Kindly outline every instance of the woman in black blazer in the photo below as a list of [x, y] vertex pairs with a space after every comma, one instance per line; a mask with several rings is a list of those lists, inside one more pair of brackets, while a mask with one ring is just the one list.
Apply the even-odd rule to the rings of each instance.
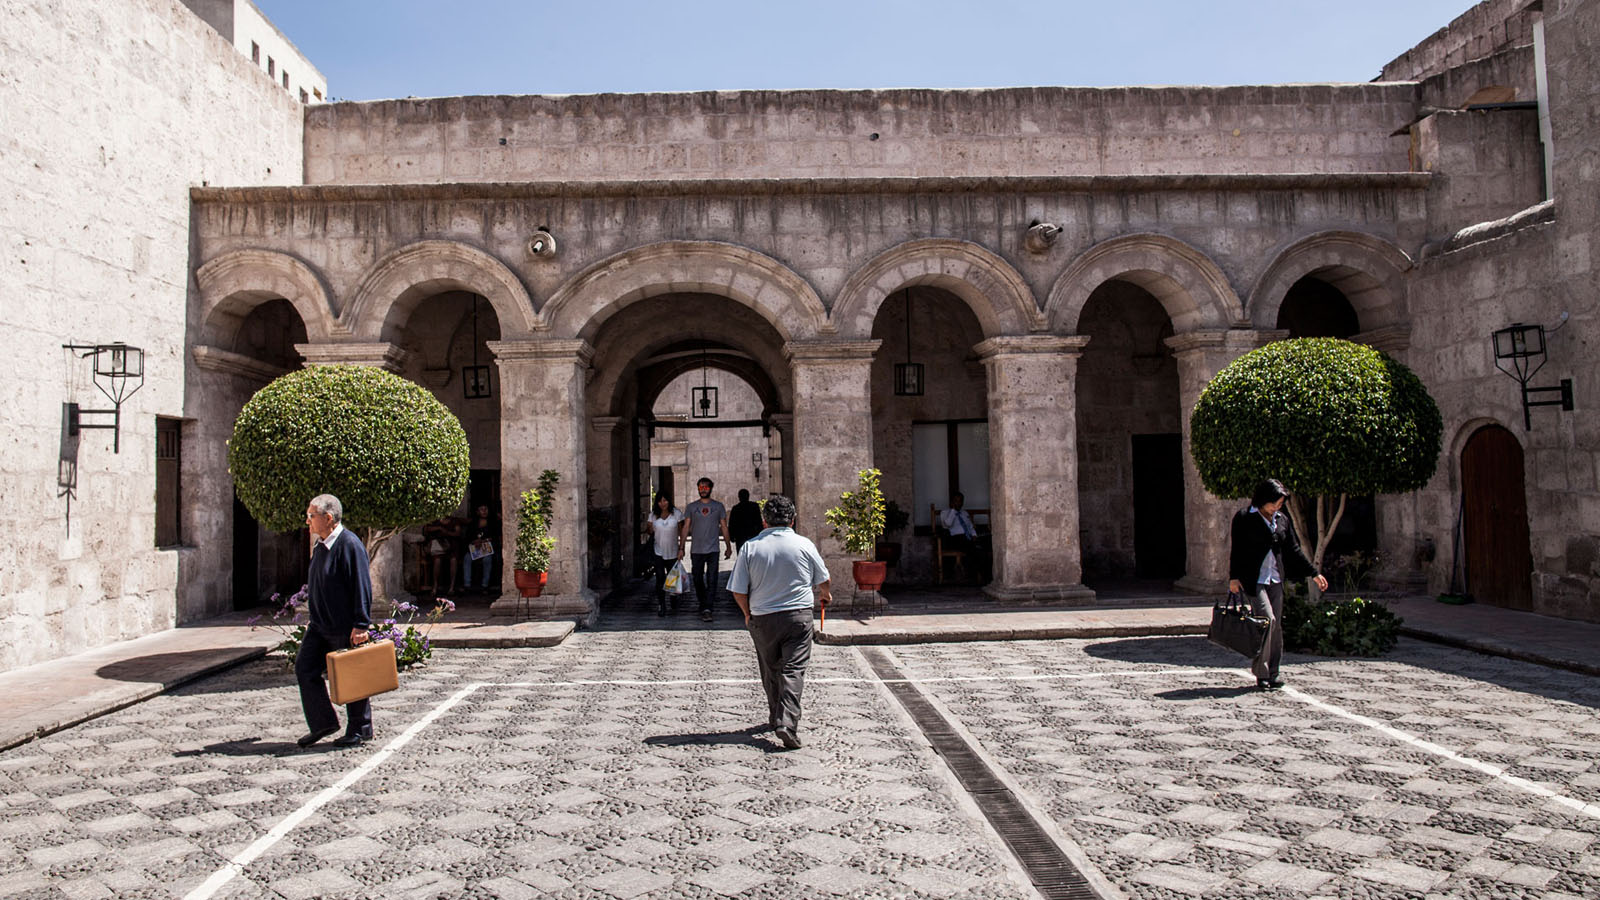
[[1303, 553], [1289, 517], [1281, 510], [1289, 494], [1283, 484], [1275, 479], [1266, 479], [1255, 488], [1250, 507], [1235, 514], [1232, 521], [1229, 578], [1229, 591], [1249, 596], [1255, 615], [1269, 619], [1269, 630], [1261, 651], [1250, 665], [1260, 690], [1273, 690], [1284, 686], [1279, 672], [1283, 648], [1282, 612], [1284, 581], [1312, 577], [1320, 590], [1327, 590], [1327, 580]]

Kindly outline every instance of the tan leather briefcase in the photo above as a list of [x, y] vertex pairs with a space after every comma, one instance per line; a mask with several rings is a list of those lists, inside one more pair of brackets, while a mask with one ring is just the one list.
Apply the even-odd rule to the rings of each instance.
[[394, 643], [388, 639], [367, 643], [355, 648], [331, 652], [326, 655], [326, 670], [330, 696], [334, 704], [345, 704], [397, 689], [398, 675]]

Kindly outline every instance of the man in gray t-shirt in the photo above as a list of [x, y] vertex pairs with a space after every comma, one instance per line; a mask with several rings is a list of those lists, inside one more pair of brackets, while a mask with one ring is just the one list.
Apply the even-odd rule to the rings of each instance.
[[684, 511], [685, 518], [681, 533], [689, 537], [693, 579], [698, 600], [700, 617], [707, 622], [713, 620], [713, 603], [718, 587], [719, 570], [717, 556], [719, 535], [725, 543], [724, 558], [731, 557], [733, 548], [727, 525], [727, 510], [721, 502], [709, 498], [714, 484], [710, 478], [702, 476], [696, 484], [700, 500], [688, 504]]
[[825, 606], [831, 601], [830, 573], [812, 541], [794, 532], [791, 526], [796, 512], [793, 501], [778, 494], [768, 500], [762, 512], [767, 528], [743, 545], [729, 580], [729, 589], [743, 613], [756, 650], [761, 679], [769, 704], [769, 725], [787, 750], [802, 746], [797, 733], [801, 715], [800, 700], [812, 643], [812, 612], [815, 601]]

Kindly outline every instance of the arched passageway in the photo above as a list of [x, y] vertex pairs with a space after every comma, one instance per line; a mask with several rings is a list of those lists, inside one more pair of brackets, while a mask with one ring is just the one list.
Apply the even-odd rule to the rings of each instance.
[[1079, 496], [1085, 584], [1099, 592], [1134, 579], [1176, 579], [1185, 573], [1186, 556], [1183, 505], [1183, 452], [1177, 364], [1165, 342], [1173, 333], [1172, 322], [1160, 301], [1143, 287], [1129, 281], [1109, 280], [1095, 289], [1083, 306], [1078, 331], [1090, 339], [1078, 364], [1077, 405]]

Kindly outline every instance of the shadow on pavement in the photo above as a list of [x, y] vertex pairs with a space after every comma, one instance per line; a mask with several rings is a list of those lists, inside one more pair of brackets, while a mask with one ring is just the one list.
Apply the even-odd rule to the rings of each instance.
[[1186, 688], [1159, 692], [1155, 696], [1161, 699], [1172, 701], [1187, 701], [1209, 699], [1223, 699], [1234, 698], [1254, 693], [1258, 690], [1252, 684], [1232, 687]]
[[1122, 662], [1213, 667], [1245, 664], [1243, 658], [1211, 644], [1205, 637], [1194, 635], [1115, 639], [1086, 644], [1084, 653], [1094, 657]]
[[[210, 744], [198, 749], [178, 751], [173, 756], [180, 757], [193, 757], [215, 755], [240, 757], [253, 756], [281, 756], [303, 752], [316, 752], [321, 745], [303, 751], [294, 741], [284, 741], [262, 742], [256, 738]], [[333, 748], [329, 744], [327, 749]]]
[[705, 746], [726, 745], [742, 745], [754, 747], [767, 752], [777, 752], [782, 749], [775, 741], [768, 739], [759, 739], [755, 736], [771, 731], [768, 726], [760, 725], [734, 731], [724, 732], [689, 733], [670, 735], [661, 735], [645, 738], [643, 743], [650, 746], [682, 746], [701, 745]]
[[116, 681], [167, 684], [177, 679], [193, 678], [236, 665], [243, 655], [251, 652], [234, 646], [159, 653], [111, 662], [99, 667], [95, 673], [98, 677]]

